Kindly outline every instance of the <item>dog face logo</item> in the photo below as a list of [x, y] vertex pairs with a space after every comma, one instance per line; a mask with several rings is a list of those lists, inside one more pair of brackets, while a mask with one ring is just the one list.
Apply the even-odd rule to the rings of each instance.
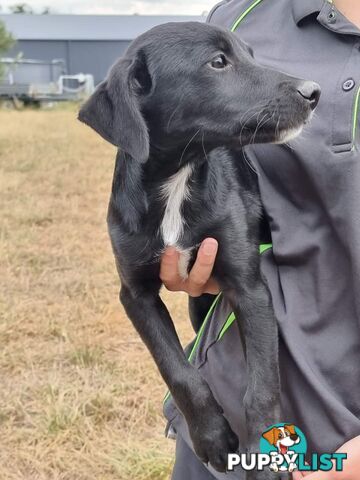
[[269, 430], [263, 434], [263, 438], [264, 438], [272, 445], [276, 447], [279, 453], [283, 455], [288, 453], [288, 450], [295, 445], [300, 443], [300, 436], [296, 433], [295, 426], [291, 424], [287, 424], [282, 427], [274, 427]]
[[277, 472], [292, 472], [298, 469], [298, 467], [296, 459], [298, 458], [297, 453], [305, 454], [307, 449], [307, 443], [304, 435], [299, 428], [292, 424], [276, 424], [263, 433], [260, 443], [260, 448], [262, 453], [267, 453], [271, 455], [273, 460], [270, 466], [270, 470]]

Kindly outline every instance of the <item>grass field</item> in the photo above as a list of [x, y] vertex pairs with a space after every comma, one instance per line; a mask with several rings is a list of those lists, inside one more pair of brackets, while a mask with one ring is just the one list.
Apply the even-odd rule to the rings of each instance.
[[[161, 415], [162, 398], [166, 390], [151, 359], [117, 301], [119, 286], [108, 238], [105, 219], [113, 169], [114, 149], [76, 120], [76, 112], [71, 110], [0, 112], [0, 344], [0, 480], [163, 480], [169, 478], [174, 445], [163, 437], [165, 423]], [[170, 306], [183, 340], [188, 341], [191, 335], [186, 315], [186, 296], [164, 293], [166, 303]]]

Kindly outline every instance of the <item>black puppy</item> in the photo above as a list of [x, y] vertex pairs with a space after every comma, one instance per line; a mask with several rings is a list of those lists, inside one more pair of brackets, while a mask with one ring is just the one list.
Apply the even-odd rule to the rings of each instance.
[[[160, 298], [159, 259], [166, 246], [173, 245], [182, 252], [181, 271], [185, 278], [198, 246], [207, 237], [215, 237], [220, 244], [213, 274], [236, 313], [245, 343], [248, 369], [248, 389], [244, 400], [249, 437], [249, 451], [257, 451], [259, 439], [264, 430], [279, 420], [279, 387], [277, 326], [268, 289], [260, 273], [258, 248], [261, 205], [256, 175], [244, 159], [241, 147], [252, 142], [285, 142], [300, 132], [318, 101], [320, 92], [318, 86], [263, 67], [255, 62], [248, 47], [233, 34], [216, 27], [199, 23], [169, 23], [155, 28], [137, 38], [82, 108], [78, 117], [110, 142], [119, 147], [108, 214], [109, 230], [121, 283], [120, 298], [128, 315], [150, 351], [178, 407], [185, 416], [196, 453], [201, 459], [220, 471], [226, 470], [227, 454], [237, 450], [238, 442], [206, 382], [187, 361], [167, 309]], [[256, 474], [255, 478], [271, 478], [270, 472]]]

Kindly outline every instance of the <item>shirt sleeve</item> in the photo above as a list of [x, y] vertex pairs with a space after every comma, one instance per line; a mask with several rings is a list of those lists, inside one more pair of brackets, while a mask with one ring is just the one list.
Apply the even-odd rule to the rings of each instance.
[[227, 29], [231, 29], [231, 27], [239, 16], [251, 5], [252, 1], [250, 0], [222, 0], [213, 7], [210, 12], [206, 20], [207, 23], [211, 23], [216, 25], [221, 26]]

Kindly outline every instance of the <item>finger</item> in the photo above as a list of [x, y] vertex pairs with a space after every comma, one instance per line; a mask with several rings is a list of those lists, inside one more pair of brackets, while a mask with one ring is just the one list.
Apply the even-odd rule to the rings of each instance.
[[300, 480], [304, 478], [305, 476], [305, 472], [294, 472], [292, 475], [292, 480]]
[[220, 287], [216, 280], [214, 278], [210, 277], [210, 278], [204, 287], [204, 293], [215, 295], [217, 295], [220, 291]]
[[188, 291], [191, 296], [198, 296], [204, 293], [204, 288], [210, 278], [218, 249], [218, 243], [214, 238], [209, 238], [204, 240], [197, 254], [197, 258], [188, 278]]
[[322, 471], [318, 471], [311, 474], [309, 474], [306, 476], [307, 480], [335, 480], [336, 478], [340, 478], [339, 479], [341, 478], [337, 476], [337, 473], [331, 472]]
[[174, 247], [167, 247], [162, 257], [160, 265], [160, 278], [161, 280], [167, 288], [171, 288], [181, 283], [181, 279], [178, 270], [178, 266], [179, 254]]
[[[305, 477], [309, 477], [307, 476], [312, 475], [312, 473], [311, 471], [307, 471], [301, 472], [297, 471], [293, 473], [292, 480], [300, 480]], [[306, 465], [310, 465], [307, 463], [306, 461]]]
[[298, 472], [294, 472], [292, 475], [292, 480], [301, 480], [303, 477], [302, 473]]

